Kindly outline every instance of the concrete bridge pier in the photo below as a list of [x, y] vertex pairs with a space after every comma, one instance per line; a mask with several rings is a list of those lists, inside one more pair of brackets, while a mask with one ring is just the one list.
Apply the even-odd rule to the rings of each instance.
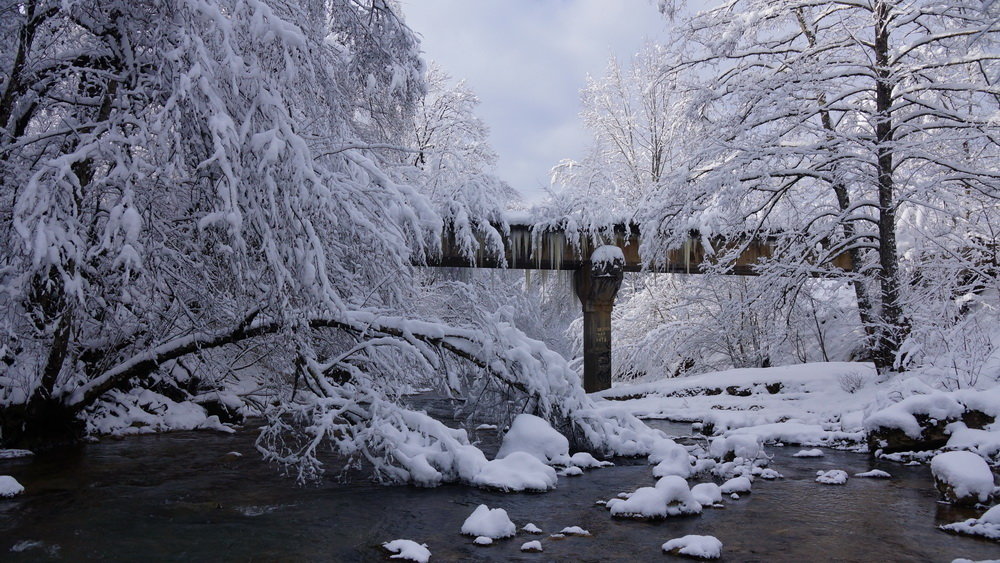
[[623, 279], [624, 261], [619, 251], [611, 260], [597, 261], [586, 261], [580, 269], [574, 271], [574, 284], [577, 295], [581, 302], [584, 315], [584, 339], [583, 343], [584, 357], [584, 390], [589, 393], [610, 388], [612, 379], [611, 334], [611, 317], [614, 301]]

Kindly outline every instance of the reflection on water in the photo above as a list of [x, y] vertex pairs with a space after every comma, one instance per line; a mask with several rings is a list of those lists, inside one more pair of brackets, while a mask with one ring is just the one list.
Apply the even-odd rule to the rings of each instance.
[[[13, 500], [0, 500], [0, 559], [16, 561], [102, 559], [108, 560], [347, 561], [384, 559], [378, 545], [400, 537], [428, 543], [435, 560], [546, 561], [550, 560], [641, 561], [664, 559], [658, 547], [668, 539], [688, 534], [716, 535], [723, 543], [726, 561], [906, 560], [950, 561], [954, 557], [981, 559], [998, 556], [996, 543], [944, 534], [935, 525], [972, 516], [938, 505], [928, 469], [868, 460], [866, 456], [828, 450], [824, 458], [792, 458], [797, 448], [768, 448], [775, 456], [773, 464], [786, 478], [772, 482], [757, 480], [752, 494], [698, 516], [653, 523], [614, 520], [593, 501], [654, 483], [648, 465], [623, 459], [617, 467], [590, 471], [581, 477], [560, 478], [558, 490], [543, 494], [500, 494], [457, 485], [426, 489], [402, 486], [386, 487], [358, 480], [344, 485], [331, 478], [316, 486], [300, 488], [260, 460], [253, 448], [254, 433], [248, 430], [234, 435], [187, 432], [109, 440], [31, 459], [0, 460], [0, 474], [13, 474], [29, 492]], [[458, 533], [463, 521], [479, 503], [505, 508], [519, 526], [531, 521], [549, 533], [575, 524], [589, 530], [594, 536], [556, 539], [523, 535], [480, 548]], [[843, 487], [814, 484], [815, 470], [842, 469], [852, 473], [880, 468], [894, 474], [892, 480], [852, 479]], [[518, 547], [531, 539], [542, 539], [545, 553], [523, 555]], [[481, 436], [495, 445], [495, 432], [486, 430]], [[669, 432], [687, 427], [658, 423]]]

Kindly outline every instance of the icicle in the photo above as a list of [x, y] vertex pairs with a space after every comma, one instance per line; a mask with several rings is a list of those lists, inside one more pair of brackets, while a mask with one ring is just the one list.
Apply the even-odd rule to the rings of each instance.
[[563, 262], [563, 252], [565, 244], [565, 235], [561, 232], [556, 232], [552, 234], [552, 247], [550, 257], [550, 266], [554, 269], [561, 269]]
[[686, 273], [690, 273], [690, 268], [692, 245], [691, 239], [689, 236], [684, 242], [682, 248], [682, 253], [683, 251], [685, 269]]

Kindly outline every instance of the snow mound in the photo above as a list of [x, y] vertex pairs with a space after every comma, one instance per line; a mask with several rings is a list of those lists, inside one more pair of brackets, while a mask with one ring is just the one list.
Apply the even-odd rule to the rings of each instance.
[[523, 552], [542, 552], [543, 550], [541, 542], [537, 540], [529, 541], [521, 545], [520, 550]]
[[545, 491], [556, 487], [558, 478], [555, 470], [529, 453], [521, 451], [515, 451], [510, 453], [505, 457], [492, 460], [486, 463], [472, 480], [473, 484], [478, 486], [499, 489], [505, 491]]
[[742, 493], [747, 493], [751, 492], [752, 483], [748, 477], [742, 476], [730, 479], [723, 484], [720, 488], [721, 494]]
[[754, 475], [766, 480], [773, 480], [783, 478], [782, 474], [775, 470], [770, 468], [764, 468], [754, 467], [751, 473]]
[[573, 466], [585, 469], [614, 466], [613, 462], [597, 460], [594, 456], [586, 452], [577, 452], [570, 457], [570, 464]]
[[10, 498], [15, 496], [24, 492], [24, 488], [16, 479], [11, 476], [5, 476], [0, 476], [0, 498]]
[[819, 470], [816, 474], [817, 476], [815, 481], [819, 483], [831, 485], [845, 485], [848, 479], [848, 474], [842, 470], [833, 470], [825, 471]]
[[620, 247], [611, 245], [604, 245], [595, 249], [592, 253], [590, 258], [595, 267], [597, 267], [602, 264], [617, 262], [624, 263], [625, 260], [623, 252]]
[[722, 492], [720, 487], [714, 483], [702, 483], [694, 485], [691, 489], [692, 496], [697, 502], [703, 505], [712, 505], [722, 502]]
[[568, 439], [553, 428], [545, 419], [529, 414], [520, 414], [514, 420], [504, 437], [496, 458], [504, 458], [515, 452], [525, 452], [547, 464], [570, 465]]
[[583, 475], [583, 471], [580, 467], [574, 466], [569, 466], [558, 472], [557, 474], [561, 476], [579, 476]]
[[710, 456], [716, 459], [725, 460], [731, 460], [735, 458], [742, 458], [746, 460], [754, 460], [763, 456], [763, 449], [761, 441], [757, 435], [752, 433], [739, 433], [713, 439], [709, 449]]
[[562, 529], [559, 533], [564, 535], [585, 536], [591, 536], [590, 532], [578, 526], [570, 526]]
[[662, 545], [663, 552], [678, 554], [701, 559], [717, 559], [721, 557], [722, 547], [722, 542], [713, 536], [693, 535], [689, 535], [670, 540]]
[[517, 528], [509, 518], [506, 511], [501, 508], [491, 509], [485, 505], [479, 505], [471, 515], [464, 522], [461, 529], [461, 533], [466, 535], [493, 538], [505, 538], [514, 536]]
[[878, 469], [874, 469], [866, 472], [858, 473], [854, 474], [854, 477], [867, 478], [881, 478], [886, 479], [891, 478], [891, 474], [887, 472]]
[[420, 544], [414, 541], [406, 539], [398, 539], [390, 542], [382, 543], [383, 548], [395, 555], [390, 555], [390, 559], [398, 559], [426, 563], [428, 562], [431, 554], [426, 544]]
[[822, 457], [825, 455], [823, 451], [817, 448], [806, 450], [801, 450], [793, 455], [793, 457], [805, 458], [809, 458]]
[[493, 543], [493, 539], [489, 537], [485, 536], [477, 536], [472, 542], [477, 545], [484, 546], [490, 545]]
[[27, 457], [33, 456], [34, 452], [24, 449], [0, 449], [0, 459], [11, 459]]
[[989, 509], [979, 519], [970, 519], [960, 522], [940, 526], [940, 529], [957, 534], [986, 537], [984, 538], [995, 540], [1000, 540], [1000, 504]]
[[679, 476], [672, 475], [661, 478], [654, 487], [642, 487], [630, 494], [625, 499], [615, 498], [607, 501], [606, 506], [613, 516], [629, 518], [646, 519], [656, 519], [671, 516], [699, 514], [702, 510], [702, 506], [694, 498], [685, 480]]
[[649, 462], [657, 463], [652, 472], [654, 477], [663, 477], [671, 475], [687, 478], [693, 474], [692, 459], [686, 448], [668, 439], [656, 442], [649, 456]]
[[994, 485], [993, 475], [986, 461], [976, 454], [965, 451], [952, 451], [936, 455], [931, 461], [931, 470], [939, 489], [945, 497], [951, 500], [958, 500], [973, 497], [980, 502], [986, 502], [991, 496]]
[[531, 522], [522, 527], [522, 530], [528, 533], [535, 534], [542, 534], [544, 531]]

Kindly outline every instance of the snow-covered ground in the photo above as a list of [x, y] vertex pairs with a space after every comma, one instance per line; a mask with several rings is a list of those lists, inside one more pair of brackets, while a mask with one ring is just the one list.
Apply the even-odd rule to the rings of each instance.
[[[692, 422], [694, 428], [710, 436], [722, 436], [731, 440], [743, 435], [764, 443], [866, 450], [868, 440], [877, 448], [886, 447], [886, 451], [906, 451], [908, 444], [922, 441], [934, 448], [970, 450], [996, 465], [1000, 460], [1000, 387], [946, 391], [934, 387], [917, 372], [884, 380], [868, 363], [831, 362], [804, 364], [767, 368], [736, 369], [693, 376], [619, 385], [597, 394], [598, 409], [604, 414], [629, 413], [640, 417]], [[822, 455], [822, 450], [810, 449], [795, 455]], [[916, 458], [928, 460], [930, 453]], [[893, 453], [896, 459], [910, 459]]]

